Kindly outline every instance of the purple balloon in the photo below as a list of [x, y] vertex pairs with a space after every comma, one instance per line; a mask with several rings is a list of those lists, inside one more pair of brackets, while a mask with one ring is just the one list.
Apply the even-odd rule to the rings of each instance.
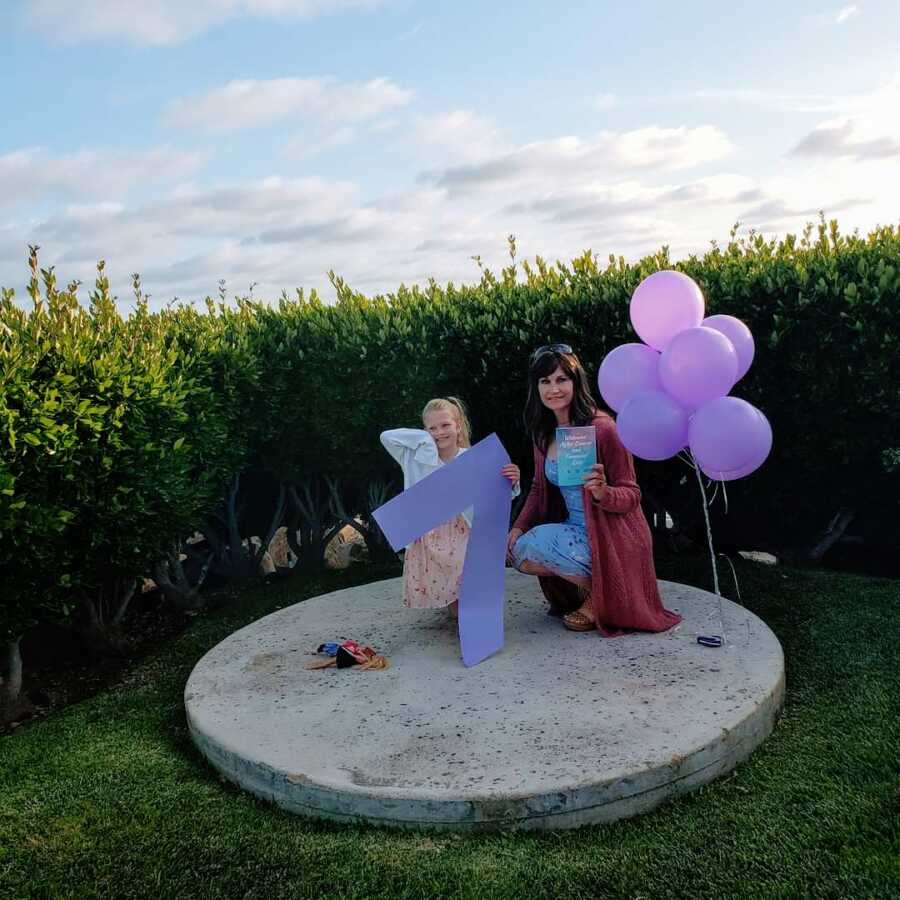
[[646, 344], [660, 351], [664, 350], [675, 335], [686, 329], [700, 326], [704, 312], [704, 299], [699, 286], [688, 276], [674, 270], [664, 270], [653, 274], [644, 279], [635, 290], [630, 303], [630, 318], [636, 332]]
[[671, 457], [686, 446], [688, 433], [688, 413], [663, 391], [643, 391], [634, 394], [622, 409], [617, 418], [617, 426], [620, 438], [627, 449], [640, 458], [650, 460], [662, 460]]
[[608, 406], [618, 412], [633, 395], [640, 391], [660, 391], [661, 387], [658, 372], [660, 353], [645, 345], [637, 343], [629, 343], [618, 346], [605, 356], [598, 373], [598, 388]]
[[763, 435], [757, 447], [756, 453], [741, 468], [727, 472], [719, 473], [718, 481], [730, 481], [747, 476], [757, 470], [769, 456], [773, 442], [773, 438], [771, 426], [764, 414], [757, 410], [762, 422], [761, 431]]
[[748, 371], [754, 358], [755, 350], [754, 340], [750, 330], [744, 322], [733, 316], [720, 314], [708, 317], [702, 321], [702, 325], [720, 331], [730, 340], [734, 347], [738, 358], [738, 372], [736, 381], [740, 380]]
[[773, 438], [771, 426], [764, 414], [754, 406], [738, 398], [726, 397], [708, 402], [692, 416], [689, 428], [689, 440], [692, 453], [701, 469], [707, 476], [716, 480], [728, 481], [745, 476], [759, 468], [771, 452]]
[[736, 381], [738, 366], [737, 354], [729, 339], [715, 329], [698, 326], [682, 331], [672, 339], [661, 356], [659, 369], [660, 379], [665, 391], [686, 409], [696, 409], [711, 400], [728, 394]]
[[750, 463], [739, 469], [723, 473], [713, 473], [705, 472], [711, 479], [725, 482], [739, 479], [747, 476], [758, 470], [765, 460], [763, 459], [758, 461]]
[[698, 409], [691, 418], [689, 426], [689, 443], [694, 457], [705, 467], [721, 471], [728, 471], [740, 468], [755, 454], [761, 421], [759, 411], [745, 400], [729, 396], [712, 400]]

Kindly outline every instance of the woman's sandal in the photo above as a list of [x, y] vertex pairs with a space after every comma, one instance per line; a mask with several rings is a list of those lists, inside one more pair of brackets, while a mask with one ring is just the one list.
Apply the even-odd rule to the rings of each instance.
[[579, 632], [586, 632], [596, 629], [596, 623], [589, 617], [583, 613], [576, 611], [565, 615], [562, 619], [563, 623], [568, 630]]

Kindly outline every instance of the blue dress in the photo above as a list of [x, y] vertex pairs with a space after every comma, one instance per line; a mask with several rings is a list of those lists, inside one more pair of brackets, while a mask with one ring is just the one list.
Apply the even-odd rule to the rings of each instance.
[[[582, 487], [559, 487], [566, 504], [568, 515], [566, 522], [537, 525], [519, 538], [513, 548], [513, 562], [518, 569], [527, 560], [563, 575], [580, 576], [591, 576], [591, 556], [586, 527]], [[545, 462], [545, 473], [548, 481], [558, 486], [557, 461], [549, 458]]]

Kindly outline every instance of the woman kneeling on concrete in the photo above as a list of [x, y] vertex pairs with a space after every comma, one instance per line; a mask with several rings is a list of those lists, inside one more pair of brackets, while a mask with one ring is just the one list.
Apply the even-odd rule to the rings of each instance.
[[[566, 628], [577, 631], [597, 630], [609, 637], [633, 630], [661, 632], [682, 621], [680, 616], [665, 609], [659, 595], [652, 555], [652, 537], [640, 505], [640, 491], [636, 482], [632, 457], [620, 441], [613, 418], [598, 409], [590, 392], [587, 376], [571, 346], [556, 343], [537, 349], [530, 358], [525, 422], [534, 446], [534, 476], [528, 498], [508, 537], [509, 558], [518, 570], [538, 576], [552, 615], [561, 615]], [[558, 487], [556, 429], [571, 426], [594, 426], [598, 461], [585, 476], [582, 487]]]

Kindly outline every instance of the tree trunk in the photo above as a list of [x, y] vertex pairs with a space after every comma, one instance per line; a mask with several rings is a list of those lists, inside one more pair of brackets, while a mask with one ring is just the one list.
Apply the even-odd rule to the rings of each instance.
[[244, 554], [244, 550], [238, 521], [237, 498], [240, 485], [240, 472], [234, 478], [228, 494], [226, 509], [226, 542], [229, 553], [232, 572], [239, 577], [247, 576], [247, 559]]
[[129, 586], [128, 581], [121, 580], [117, 580], [117, 585], [116, 598], [118, 605], [111, 623], [113, 629], [120, 629], [128, 608], [137, 588], [137, 579], [132, 579]]
[[829, 549], [840, 540], [856, 515], [855, 510], [842, 507], [834, 516], [827, 527], [818, 538], [808, 556], [811, 561], [820, 562]]
[[360, 522], [354, 514], [346, 512], [335, 484], [332, 494], [332, 507], [338, 519], [337, 532], [345, 525], [349, 525], [361, 535], [365, 543], [370, 563], [382, 563], [396, 561], [397, 557], [373, 516], [374, 511], [390, 499], [394, 491], [393, 482], [378, 480], [369, 483]]
[[104, 621], [101, 612], [103, 601], [102, 597], [95, 602], [82, 591], [79, 602], [83, 615], [83, 620], [77, 632], [84, 638], [89, 652], [95, 659], [124, 656], [125, 648], [118, 621], [109, 625]]
[[20, 637], [0, 643], [0, 662], [3, 679], [0, 685], [0, 725], [13, 721], [22, 708], [21, 699], [22, 677], [22, 660], [20, 650]]
[[295, 515], [290, 514], [286, 523], [286, 538], [288, 545], [296, 560], [294, 569], [300, 572], [302, 559], [301, 555], [302, 551], [301, 542], [298, 536], [298, 523]]
[[215, 574], [233, 582], [259, 576], [259, 565], [271, 539], [283, 519], [284, 505], [283, 487], [280, 492], [276, 507], [265, 542], [258, 550], [254, 548], [250, 539], [245, 540], [241, 537], [240, 528], [241, 512], [237, 505], [240, 483], [239, 472], [230, 485], [224, 507], [224, 513], [214, 513], [218, 526], [212, 523], [205, 523], [202, 530], [214, 552], [211, 569]]
[[287, 534], [289, 545], [297, 557], [297, 571], [315, 574], [325, 569], [325, 549], [328, 541], [343, 525], [334, 510], [336, 486], [332, 480], [326, 480], [331, 496], [325, 498], [320, 482], [304, 482], [299, 487], [292, 485], [287, 489], [292, 508]]
[[259, 574], [263, 557], [268, 550], [276, 531], [280, 528], [284, 521], [286, 502], [286, 490], [284, 484], [281, 484], [273, 515], [266, 533], [261, 540], [259, 549], [254, 553], [251, 542], [248, 548], [251, 555], [251, 563], [256, 574]]
[[161, 590], [167, 602], [177, 610], [192, 611], [199, 609], [203, 604], [200, 591], [206, 579], [214, 555], [212, 551], [207, 554], [201, 568], [196, 584], [191, 585], [180, 559], [180, 551], [177, 545], [171, 553], [154, 567], [154, 580]]
[[319, 534], [304, 523], [300, 523], [294, 527], [289, 526], [287, 530], [287, 538], [289, 546], [297, 559], [295, 569], [298, 573], [313, 574], [322, 572], [326, 568], [324, 559], [325, 545]]

